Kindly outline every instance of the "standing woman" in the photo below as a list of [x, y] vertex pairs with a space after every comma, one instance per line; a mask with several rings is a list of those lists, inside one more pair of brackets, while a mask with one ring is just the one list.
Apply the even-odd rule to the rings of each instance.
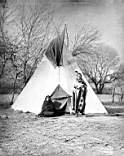
[[78, 117], [78, 112], [80, 112], [83, 116], [84, 114], [86, 103], [86, 98], [87, 90], [87, 86], [82, 77], [82, 74], [77, 71], [75, 71], [76, 73], [76, 81], [74, 85], [75, 91], [73, 91], [73, 110], [75, 107], [75, 112]]
[[81, 88], [82, 92], [81, 91], [82, 95], [81, 96], [83, 99], [82, 109], [80, 111], [81, 114], [84, 115], [84, 113], [86, 105], [86, 101], [87, 89], [87, 85], [84, 81], [82, 77], [82, 75], [80, 75], [80, 80], [78, 81], [82, 84]]

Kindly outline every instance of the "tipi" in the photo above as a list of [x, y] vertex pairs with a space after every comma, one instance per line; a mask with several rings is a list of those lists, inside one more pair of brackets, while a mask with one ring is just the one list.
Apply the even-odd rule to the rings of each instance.
[[[72, 101], [70, 98], [72, 94], [73, 87], [73, 83], [76, 78], [75, 75], [75, 69], [80, 70], [77, 64], [75, 63], [69, 63], [65, 60], [67, 60], [67, 56], [65, 56], [65, 52], [63, 49], [64, 41], [65, 29], [60, 36], [59, 34], [55, 39], [53, 39], [48, 47], [44, 56], [41, 62], [37, 68], [33, 75], [21, 93], [17, 98], [15, 102], [12, 107], [16, 110], [21, 110], [25, 112], [28, 111], [38, 114], [41, 110], [42, 105], [44, 100], [47, 95], [51, 95], [53, 99], [54, 98], [58, 98], [62, 103], [61, 107], [65, 107], [66, 104], [66, 111], [70, 112], [72, 107], [71, 101]], [[107, 113], [106, 109], [104, 107], [90, 86], [88, 82], [82, 74], [82, 76], [87, 85], [87, 91], [88, 89], [86, 100], [85, 114], [92, 113]]]

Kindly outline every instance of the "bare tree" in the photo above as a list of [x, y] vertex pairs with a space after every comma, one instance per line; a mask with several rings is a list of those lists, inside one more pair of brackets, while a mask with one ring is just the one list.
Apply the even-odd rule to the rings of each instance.
[[21, 66], [21, 68], [22, 68], [24, 87], [32, 75], [39, 61], [42, 57], [44, 52], [45, 47], [48, 43], [49, 35], [49, 30], [52, 18], [52, 13], [49, 9], [49, 6], [47, 5], [41, 5], [40, 2], [41, 1], [35, 0], [33, 4], [31, 3], [21, 3], [20, 9], [18, 12], [18, 16], [19, 18], [15, 21], [16, 25], [16, 35], [17, 40], [16, 41], [16, 45], [18, 45], [18, 51], [15, 56], [16, 57], [15, 61], [16, 60], [15, 64]]
[[113, 81], [113, 77], [111, 77], [112, 74], [115, 70], [118, 65], [119, 61], [119, 58], [115, 49], [109, 46], [102, 44], [99, 45], [99, 46], [94, 49], [94, 54], [87, 56], [82, 56], [84, 57], [79, 56], [78, 58], [79, 58], [78, 62], [83, 72], [89, 79], [94, 85], [97, 93], [100, 94], [102, 93], [103, 89], [105, 86], [105, 84], [110, 83]]
[[32, 75], [38, 63], [42, 57], [44, 52], [44, 50], [47, 45], [49, 41], [49, 32], [52, 19], [52, 10], [50, 10], [49, 6], [50, 5], [45, 3], [41, 4], [42, 2], [40, 0], [30, 1], [22, 1], [18, 4], [15, 3], [15, 5], [13, 0], [9, 1], [3, 0], [3, 1], [0, 5], [0, 75], [1, 81], [5, 80], [10, 80], [9, 82], [11, 81], [13, 85], [11, 104], [13, 103], [15, 92], [16, 94], [16, 87], [21, 80], [22, 82], [22, 78], [24, 86], [28, 81]]
[[93, 53], [94, 47], [99, 40], [100, 39], [100, 35], [99, 31], [95, 28], [88, 25], [83, 26], [82, 28], [75, 36], [73, 44], [72, 53], [73, 56], [76, 56], [80, 54], [90, 54], [92, 51]]
[[120, 64], [120, 66], [118, 70], [119, 71], [116, 71], [113, 75], [114, 80], [113, 83], [113, 87], [112, 94], [113, 92], [112, 97], [112, 102], [114, 102], [114, 99], [115, 95], [118, 95], [119, 99], [119, 103], [123, 103], [122, 102], [124, 98], [124, 65], [122, 64]]
[[9, 7], [9, 5], [7, 1], [5, 0], [4, 0], [0, 2], [0, 79], [3, 76], [5, 68], [6, 65], [8, 60], [10, 59], [13, 52], [13, 44], [10, 43], [12, 42], [10, 42], [7, 30], [8, 25], [11, 23], [14, 17], [13, 13], [14, 13], [15, 10], [13, 9], [12, 11]]
[[10, 63], [12, 59], [17, 48], [11, 41], [10, 39], [11, 37], [9, 35], [9, 30], [12, 30], [9, 28], [12, 28], [12, 22], [16, 15], [15, 13], [16, 11], [15, 5], [14, 5], [13, 1], [2, 0], [0, 3], [0, 85], [1, 87], [5, 85], [8, 81], [11, 84], [10, 73], [13, 69], [11, 67], [13, 66], [9, 65], [12, 63]]

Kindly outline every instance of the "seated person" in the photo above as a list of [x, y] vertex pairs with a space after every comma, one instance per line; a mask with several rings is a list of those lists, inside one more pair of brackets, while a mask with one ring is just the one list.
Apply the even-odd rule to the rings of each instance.
[[47, 117], [51, 116], [55, 116], [55, 112], [54, 103], [52, 101], [50, 96], [48, 95], [47, 95], [43, 103], [41, 113], [37, 116], [47, 116]]
[[39, 116], [42, 117], [50, 117], [63, 115], [65, 111], [66, 107], [66, 105], [62, 108], [60, 110], [61, 103], [55, 100], [52, 100], [50, 96], [48, 95], [47, 95], [43, 103], [41, 113], [37, 115]]

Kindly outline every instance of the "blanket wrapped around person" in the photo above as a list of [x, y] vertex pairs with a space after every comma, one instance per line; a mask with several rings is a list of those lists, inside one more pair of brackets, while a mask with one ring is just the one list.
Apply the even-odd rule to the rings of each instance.
[[47, 95], [44, 101], [42, 107], [40, 115], [39, 113], [38, 116], [43, 117], [51, 117], [63, 115], [65, 113], [66, 105], [61, 109], [60, 110], [61, 103], [55, 100], [53, 102], [51, 98], [49, 95]]

